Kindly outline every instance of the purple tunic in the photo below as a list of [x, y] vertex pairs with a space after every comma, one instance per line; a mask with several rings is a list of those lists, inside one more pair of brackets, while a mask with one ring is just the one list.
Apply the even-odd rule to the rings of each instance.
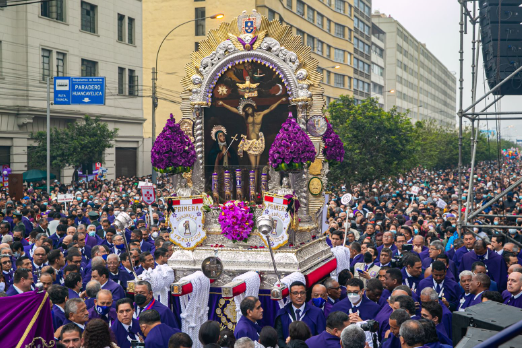
[[460, 267], [460, 264], [464, 255], [469, 252], [471, 251], [464, 246], [463, 246], [455, 251], [455, 255], [453, 257], [453, 261], [457, 267]]
[[245, 316], [241, 316], [241, 317], [235, 328], [234, 333], [235, 338], [238, 339], [243, 337], [247, 337], [254, 341], [259, 341], [259, 334], [262, 328], [258, 324], [253, 322]]
[[163, 323], [156, 326], [150, 330], [145, 340], [145, 348], [165, 348], [169, 346], [169, 341], [170, 337], [180, 331], [179, 329], [173, 328]]
[[499, 291], [502, 291], [506, 289], [507, 281], [507, 267], [505, 262], [503, 258], [495, 252], [487, 250], [487, 259], [481, 259], [473, 250], [462, 257], [462, 261], [459, 267], [459, 273], [465, 270], [471, 270], [472, 264], [477, 261], [482, 261], [486, 265], [487, 273], [497, 284]]
[[[162, 304], [158, 301], [153, 300], [153, 304], [151, 308], [149, 309], [153, 309], [155, 310], [159, 313], [161, 320], [162, 323], [167, 325], [173, 328], [178, 329], [178, 327], [174, 314], [169, 308]], [[135, 309], [135, 313], [134, 315], [136, 319], [139, 318], [139, 312], [136, 307]], [[142, 308], [147, 308], [150, 304], [150, 303], [145, 306]]]
[[[363, 320], [374, 319], [377, 314], [378, 314], [380, 310], [380, 306], [376, 303], [370, 300], [364, 295], [363, 295], [362, 299], [357, 308], [359, 312], [359, 317]], [[331, 312], [337, 311], [341, 311], [348, 314], [354, 312], [351, 302], [347, 298], [337, 303], [332, 307]]]
[[52, 306], [53, 318], [53, 326], [55, 331], [64, 324], [64, 323], [66, 319], [64, 311], [56, 305], [54, 305]]
[[393, 310], [389, 305], [390, 304], [385, 304], [381, 310], [379, 312], [375, 318], [375, 320], [379, 322], [379, 336], [381, 340], [383, 339], [386, 331], [390, 328], [389, 325], [389, 318]]
[[111, 291], [113, 298], [113, 302], [115, 302], [120, 299], [124, 297], [125, 297], [125, 293], [121, 285], [117, 284], [117, 283], [110, 279], [108, 279], [108, 281], [102, 286], [102, 290], [103, 289]]
[[[285, 343], [284, 343], [289, 334], [288, 329], [290, 324], [296, 317], [292, 307], [291, 301], [278, 311], [275, 321], [275, 327], [278, 333], [280, 347], [286, 347]], [[326, 328], [326, 321], [322, 311], [318, 308], [306, 304], [304, 310], [301, 314], [301, 320], [307, 324], [313, 336], [323, 332]]]
[[99, 314], [96, 310], [96, 305], [88, 310], [89, 314], [89, 319], [101, 319], [108, 323], [109, 327], [114, 323], [117, 321], [117, 313], [115, 309], [111, 307], [107, 315], [103, 316]]
[[[450, 304], [450, 307], [456, 311], [460, 293], [460, 288], [459, 284], [447, 278], [446, 278], [443, 283], [439, 292], [443, 293], [443, 295], [447, 300]], [[432, 275], [422, 280], [419, 284], [417, 291], [417, 295], [420, 297], [421, 292], [423, 289], [428, 287], [436, 289], [434, 286], [433, 276]]]
[[517, 297], [519, 298], [514, 298], [514, 296], [507, 290], [505, 290], [502, 294], [504, 301], [503, 303], [514, 307], [521, 308], [522, 308], [522, 296]]
[[339, 348], [340, 346], [340, 338], [329, 333], [325, 331], [323, 331], [323, 332], [317, 335], [310, 338], [305, 342], [309, 348]]
[[129, 337], [137, 339], [137, 334], [144, 336], [140, 329], [138, 320], [132, 318], [132, 322], [129, 330], [135, 335], [132, 337], [122, 324], [122, 323], [116, 320], [111, 327], [111, 331], [112, 330], [116, 338], [119, 348], [130, 348], [131, 346], [130, 342]]
[[[329, 301], [327, 300], [321, 309], [322, 310], [325, 317], [326, 319], [331, 311], [333, 304]], [[314, 306], [313, 302], [311, 299], [307, 304], [307, 305]]]

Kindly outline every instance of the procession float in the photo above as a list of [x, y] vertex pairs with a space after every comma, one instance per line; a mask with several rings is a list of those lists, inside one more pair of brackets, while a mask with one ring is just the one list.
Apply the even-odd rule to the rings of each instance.
[[347, 268], [348, 257], [344, 250], [330, 249], [323, 236], [328, 195], [325, 191], [329, 166], [342, 160], [344, 153], [343, 145], [324, 116], [325, 101], [317, 62], [311, 55], [311, 48], [302, 44], [302, 38], [293, 34], [292, 29], [276, 20], [270, 21], [254, 10], [249, 14], [245, 11], [232, 21], [210, 31], [185, 68], [186, 75], [182, 80], [182, 117], [176, 122], [172, 116], [152, 148], [152, 162], [155, 170], [165, 174], [174, 183], [175, 193], [167, 199], [170, 237], [176, 248], [168, 263], [174, 274], [165, 272], [153, 279], [153, 288], [170, 290], [172, 307], [180, 313], [183, 331], [195, 336], [201, 323], [209, 319], [216, 320], [232, 330], [240, 316], [239, 303], [247, 295], [259, 296], [264, 308], [263, 324], [272, 324], [278, 310], [288, 295], [288, 286], [297, 279], [309, 287], [327, 276], [336, 276], [338, 270]]

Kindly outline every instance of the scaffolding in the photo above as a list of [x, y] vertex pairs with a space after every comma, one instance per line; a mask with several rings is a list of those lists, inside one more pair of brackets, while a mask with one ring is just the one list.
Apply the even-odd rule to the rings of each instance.
[[[487, 112], [489, 108], [495, 105], [502, 99], [503, 95], [494, 94], [506, 83], [522, 71], [522, 65], [507, 77], [498, 83], [481, 97], [477, 98], [478, 65], [480, 60], [481, 42], [480, 38], [479, 17], [477, 13], [477, 0], [457, 0], [460, 5], [460, 20], [459, 25], [460, 41], [459, 60], [460, 64], [459, 91], [458, 129], [459, 135], [458, 186], [458, 230], [460, 235], [474, 226], [472, 220], [478, 216], [484, 215], [482, 212], [506, 195], [522, 183], [522, 177], [491, 199], [484, 205], [471, 212], [474, 192], [476, 152], [479, 135], [480, 121], [487, 121], [489, 116], [496, 116], [496, 120], [522, 120], [522, 111], [510, 112]], [[468, 192], [465, 211], [463, 214], [463, 190], [465, 170], [463, 163], [463, 119], [469, 120], [471, 124], [471, 159]], [[472, 34], [471, 63], [471, 90], [472, 104], [464, 109], [464, 38], [468, 30], [468, 24], [471, 25]], [[477, 106], [490, 95], [494, 95], [494, 100], [480, 111], [476, 111]], [[489, 227], [502, 230], [511, 229], [521, 229], [522, 227], [493, 225], [480, 227]], [[501, 233], [510, 241], [522, 247], [522, 244], [512, 239], [506, 232]], [[471, 4], [471, 11], [467, 6]]]

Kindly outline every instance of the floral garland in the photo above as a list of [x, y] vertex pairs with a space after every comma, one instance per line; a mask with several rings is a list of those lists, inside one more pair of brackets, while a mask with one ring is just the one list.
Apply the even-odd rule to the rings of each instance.
[[339, 137], [334, 131], [330, 123], [327, 123], [327, 129], [322, 138], [324, 145], [323, 153], [325, 160], [332, 164], [336, 164], [343, 161], [345, 152], [344, 148], [343, 143]]
[[222, 230], [221, 234], [225, 236], [226, 238], [235, 242], [240, 241], [247, 242], [249, 236], [255, 228], [255, 219], [254, 217], [255, 205], [249, 205], [248, 203], [240, 201], [229, 201], [220, 206], [221, 210], [221, 213], [218, 219]]
[[309, 164], [315, 160], [315, 148], [312, 142], [308, 136], [300, 127], [290, 112], [288, 119], [284, 122], [269, 151], [269, 164], [276, 170], [302, 169], [304, 162]]
[[170, 118], [167, 122], [164, 128], [157, 138], [152, 148], [151, 155], [151, 160], [154, 170], [164, 173], [178, 174], [185, 172], [189, 172], [196, 159], [196, 154], [194, 146], [189, 137], [182, 131], [178, 123], [177, 125], [171, 113]]

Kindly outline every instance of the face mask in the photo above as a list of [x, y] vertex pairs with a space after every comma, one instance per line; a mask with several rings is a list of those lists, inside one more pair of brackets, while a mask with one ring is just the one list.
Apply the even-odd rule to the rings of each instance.
[[77, 197], [77, 201], [80, 201], [82, 199], [79, 197]]
[[154, 219], [153, 221], [155, 225], [156, 223], [156, 226], [159, 222], [159, 220], [158, 219]]
[[116, 247], [117, 248], [121, 250], [123, 250], [125, 246], [124, 244], [119, 244], [121, 245], [115, 245]]
[[108, 256], [107, 254], [103, 255], [102, 254], [102, 258], [106, 261]]
[[89, 236], [94, 237], [96, 235], [96, 231], [90, 231], [88, 232]]
[[417, 234], [419, 233], [419, 230], [418, 229], [414, 229], [414, 233]]
[[498, 221], [494, 221], [494, 225], [498, 225], [500, 223]]
[[152, 238], [155, 239], [158, 237], [158, 233], [157, 232], [153, 232], [152, 234]]
[[353, 305], [358, 302], [361, 298], [362, 297], [358, 294], [348, 294], [348, 296], [347, 296], [349, 300], [352, 304]]
[[313, 298], [312, 301], [314, 305], [315, 306], [321, 308], [322, 308], [326, 301], [324, 298], [320, 297], [316, 298]]
[[18, 252], [15, 252], [13, 256], [16, 258], [18, 258], [22, 255]]
[[396, 234], [396, 230], [390, 230], [390, 232], [393, 232], [391, 233]]
[[136, 294], [134, 297], [135, 299], [135, 303], [139, 306], [140, 306], [146, 303], [147, 299], [145, 295], [140, 294]]
[[515, 229], [509, 229], [509, 233], [512, 235], [516, 234], [517, 232], [517, 230]]
[[429, 228], [430, 231], [434, 231], [435, 230], [434, 226], [430, 225]]
[[353, 219], [354, 215], [353, 213], [350, 213], [349, 216], [350, 219]]
[[99, 314], [105, 316], [103, 315], [107, 315], [110, 309], [110, 307], [108, 306], [96, 306], [96, 310]]
[[4, 292], [5, 290], [5, 282], [0, 282], [0, 292]]
[[479, 229], [477, 228], [473, 228], [473, 229], [474, 232], [478, 232]]
[[68, 249], [68, 245], [63, 243], [62, 242], [61, 247], [63, 250], [67, 250]]
[[456, 227], [456, 224], [452, 224], [452, 227]]
[[13, 237], [13, 240], [16, 242], [20, 241], [22, 239], [18, 237]]

